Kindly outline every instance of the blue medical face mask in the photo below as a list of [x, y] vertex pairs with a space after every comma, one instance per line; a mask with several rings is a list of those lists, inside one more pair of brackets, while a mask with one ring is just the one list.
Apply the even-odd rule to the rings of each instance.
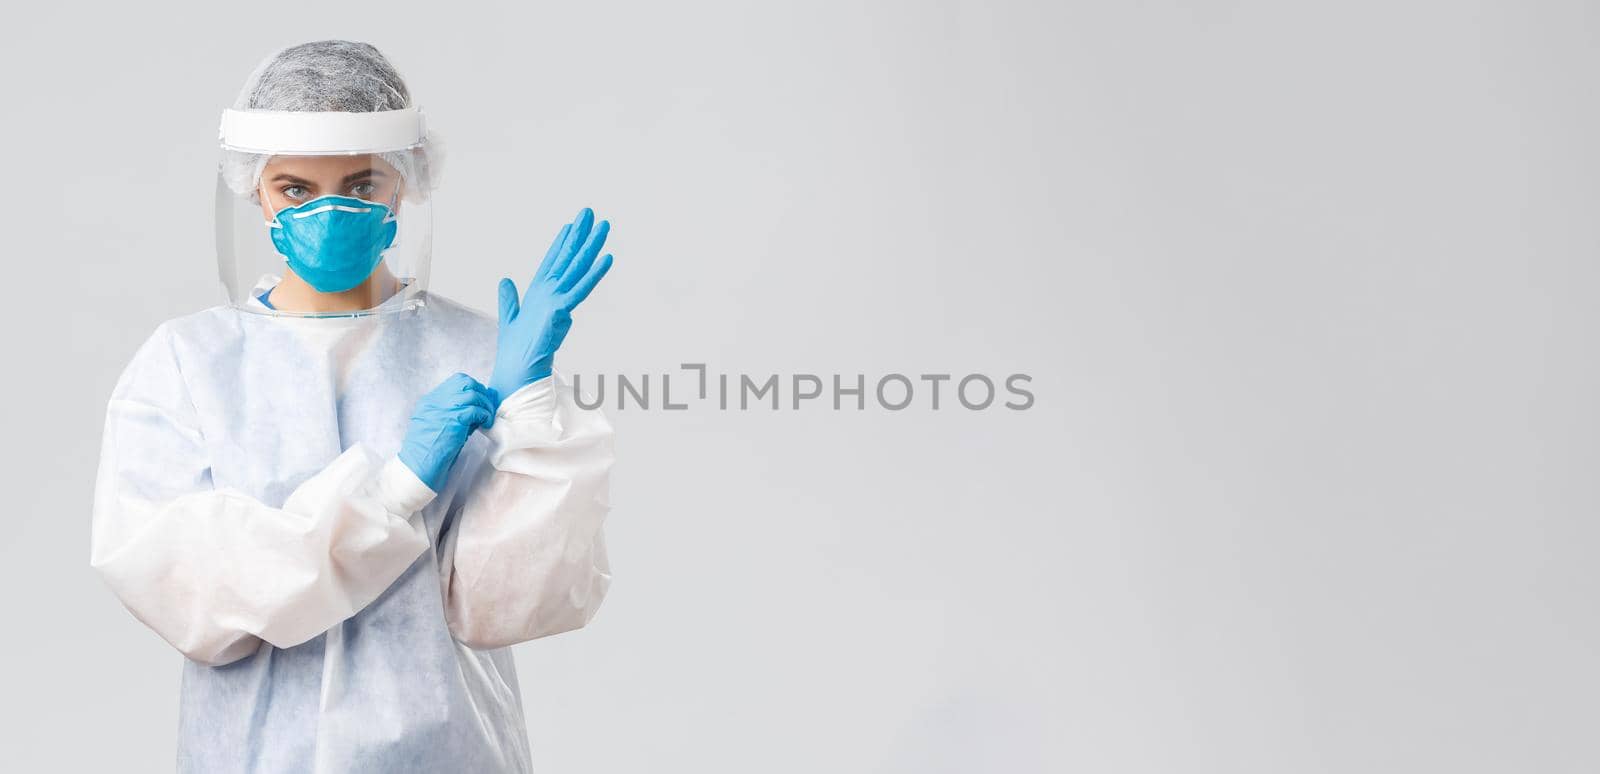
[[269, 224], [273, 243], [295, 274], [319, 292], [329, 293], [346, 291], [358, 285], [371, 274], [396, 238], [398, 224], [391, 206], [345, 196], [327, 195], [278, 211]]

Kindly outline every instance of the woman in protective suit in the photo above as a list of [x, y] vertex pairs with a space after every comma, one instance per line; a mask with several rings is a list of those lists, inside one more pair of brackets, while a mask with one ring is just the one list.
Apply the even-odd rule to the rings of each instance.
[[510, 279], [500, 282], [497, 320], [427, 292], [431, 190], [438, 159], [405, 84], [382, 54], [366, 44], [327, 40], [284, 49], [261, 64], [223, 120], [218, 212], [219, 260], [230, 303], [162, 324], [133, 357], [110, 399], [94, 506], [91, 562], [129, 610], [186, 656], [181, 695], [179, 770], [207, 772], [525, 772], [531, 762], [510, 644], [584, 626], [605, 596], [610, 578], [602, 532], [612, 454], [611, 429], [599, 411], [581, 409], [551, 366], [576, 308], [612, 265], [601, 251], [610, 227], [587, 210], [561, 230], [522, 294]]

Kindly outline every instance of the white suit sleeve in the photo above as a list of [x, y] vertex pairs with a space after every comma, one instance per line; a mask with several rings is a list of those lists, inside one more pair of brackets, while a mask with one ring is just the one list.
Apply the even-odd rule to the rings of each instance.
[[382, 593], [430, 544], [418, 512], [434, 494], [396, 459], [385, 463], [361, 444], [350, 448], [294, 490], [279, 509], [268, 506], [241, 492], [214, 489], [205, 444], [177, 362], [160, 330], [123, 373], [109, 403], [93, 513], [90, 562], [130, 611], [193, 661], [217, 666], [253, 653], [262, 640], [282, 648], [301, 644], [354, 614]]
[[461, 497], [453, 526], [441, 540], [441, 566], [447, 618], [454, 637], [468, 646], [483, 649], [500, 647], [579, 628], [589, 622], [605, 596], [611, 579], [601, 526], [609, 508], [608, 485], [613, 456], [611, 428], [601, 411], [578, 407], [571, 388], [552, 376], [523, 388], [503, 401], [488, 436], [487, 464], [480, 467]]

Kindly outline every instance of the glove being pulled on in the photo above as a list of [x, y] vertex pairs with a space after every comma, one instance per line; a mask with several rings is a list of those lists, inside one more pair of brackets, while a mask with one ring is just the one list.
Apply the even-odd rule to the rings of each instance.
[[515, 283], [509, 278], [501, 280], [498, 291], [499, 326], [496, 357], [490, 386], [501, 400], [524, 386], [549, 376], [553, 369], [553, 359], [571, 326], [571, 313], [589, 294], [608, 271], [614, 260], [610, 254], [597, 258], [609, 232], [609, 222], [601, 220], [596, 226], [593, 211], [585, 207], [574, 221], [561, 229], [519, 301]]

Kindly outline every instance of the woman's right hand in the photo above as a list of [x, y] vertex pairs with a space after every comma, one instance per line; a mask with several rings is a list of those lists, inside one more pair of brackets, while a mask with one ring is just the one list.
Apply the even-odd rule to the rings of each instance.
[[464, 373], [455, 373], [420, 399], [413, 415], [399, 455], [400, 460], [425, 484], [436, 493], [440, 491], [455, 460], [471, 433], [479, 427], [491, 427], [499, 400], [490, 389]]

